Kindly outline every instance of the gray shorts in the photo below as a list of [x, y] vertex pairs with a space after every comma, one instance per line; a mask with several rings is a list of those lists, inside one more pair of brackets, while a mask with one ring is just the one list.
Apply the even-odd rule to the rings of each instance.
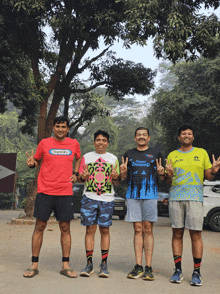
[[169, 214], [172, 226], [172, 228], [186, 228], [190, 230], [202, 231], [203, 225], [203, 202], [193, 201], [169, 201]]
[[153, 222], [157, 222], [157, 217], [158, 213], [157, 206], [157, 199], [145, 199], [147, 200], [139, 199], [127, 199], [127, 210], [126, 219], [124, 219], [128, 222], [140, 222], [144, 220], [146, 221]]

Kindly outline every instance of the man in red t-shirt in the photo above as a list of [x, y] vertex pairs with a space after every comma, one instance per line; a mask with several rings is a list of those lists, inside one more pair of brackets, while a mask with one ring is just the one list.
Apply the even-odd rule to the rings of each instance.
[[[24, 277], [30, 278], [39, 273], [38, 268], [38, 263], [39, 255], [43, 239], [43, 234], [52, 211], [54, 211], [56, 217], [59, 222], [61, 233], [62, 259], [63, 267], [60, 273], [70, 278], [76, 278], [76, 273], [69, 266], [69, 258], [71, 245], [70, 222], [74, 217], [73, 196], [72, 183], [76, 182], [81, 158], [80, 146], [77, 140], [66, 137], [69, 130], [69, 122], [67, 118], [63, 117], [55, 117], [53, 127], [54, 137], [41, 140], [34, 155], [33, 149], [31, 156], [27, 153], [28, 158], [26, 162], [28, 167], [33, 168], [41, 164], [38, 180], [37, 194], [34, 209], [34, 216], [36, 220], [35, 228], [32, 239], [32, 266], [24, 273]], [[75, 167], [73, 173], [73, 162], [75, 156]]]

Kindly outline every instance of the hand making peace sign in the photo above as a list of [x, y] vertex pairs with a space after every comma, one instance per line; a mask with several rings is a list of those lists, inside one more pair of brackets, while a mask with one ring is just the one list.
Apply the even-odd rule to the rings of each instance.
[[88, 168], [88, 164], [84, 164], [83, 167], [84, 169], [82, 174], [80, 178], [86, 181], [90, 175]]
[[169, 177], [173, 177], [174, 171], [173, 166], [172, 168], [172, 163], [171, 158], [169, 163], [167, 159], [166, 160], [166, 167], [165, 167], [167, 174]]
[[112, 180], [117, 180], [119, 175], [118, 176], [117, 170], [117, 166], [119, 165], [116, 164], [115, 168], [112, 164], [111, 169], [111, 176]]
[[29, 152], [25, 152], [28, 158], [26, 161], [27, 166], [30, 167], [35, 166], [34, 153], [33, 149], [31, 152], [31, 156], [27, 153]]
[[215, 158], [214, 154], [212, 154], [212, 160], [213, 162], [212, 167], [212, 171], [213, 173], [217, 173], [220, 167], [220, 156], [216, 161]]
[[162, 176], [163, 175], [164, 176], [165, 175], [165, 171], [164, 167], [163, 167], [161, 162], [162, 162], [161, 158], [158, 159], [160, 160], [156, 159], [156, 163], [157, 169], [158, 174]]
[[120, 166], [120, 173], [122, 174], [127, 172], [128, 157], [127, 157], [125, 162], [124, 157], [122, 157], [122, 164]]

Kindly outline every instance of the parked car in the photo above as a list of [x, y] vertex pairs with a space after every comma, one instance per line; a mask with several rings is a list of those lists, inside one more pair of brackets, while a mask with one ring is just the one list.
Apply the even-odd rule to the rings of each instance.
[[168, 203], [164, 203], [163, 200], [167, 198], [169, 198], [169, 193], [162, 192], [158, 192], [158, 200], [157, 204], [158, 210], [158, 216], [170, 217], [169, 216], [169, 208]]
[[204, 184], [204, 224], [209, 226], [212, 230], [219, 232], [220, 232], [220, 181], [205, 181]]
[[[73, 194], [74, 212], [76, 213], [80, 213], [81, 204], [81, 200], [83, 196], [83, 194], [84, 184], [79, 183], [75, 183], [73, 186], [73, 190], [74, 196]], [[119, 216], [120, 221], [121, 220], [124, 220], [127, 210], [126, 201], [124, 198], [118, 197], [115, 193], [114, 199], [115, 203], [114, 208], [113, 215]]]

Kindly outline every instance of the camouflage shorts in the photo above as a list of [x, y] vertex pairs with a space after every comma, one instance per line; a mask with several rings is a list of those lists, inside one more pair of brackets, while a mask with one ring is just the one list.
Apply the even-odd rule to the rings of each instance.
[[84, 195], [81, 201], [81, 211], [80, 209], [81, 217], [81, 224], [85, 226], [90, 226], [96, 224], [103, 227], [108, 227], [112, 225], [112, 218], [114, 207], [114, 201], [108, 202], [104, 201], [100, 201], [94, 200], [89, 198]]

